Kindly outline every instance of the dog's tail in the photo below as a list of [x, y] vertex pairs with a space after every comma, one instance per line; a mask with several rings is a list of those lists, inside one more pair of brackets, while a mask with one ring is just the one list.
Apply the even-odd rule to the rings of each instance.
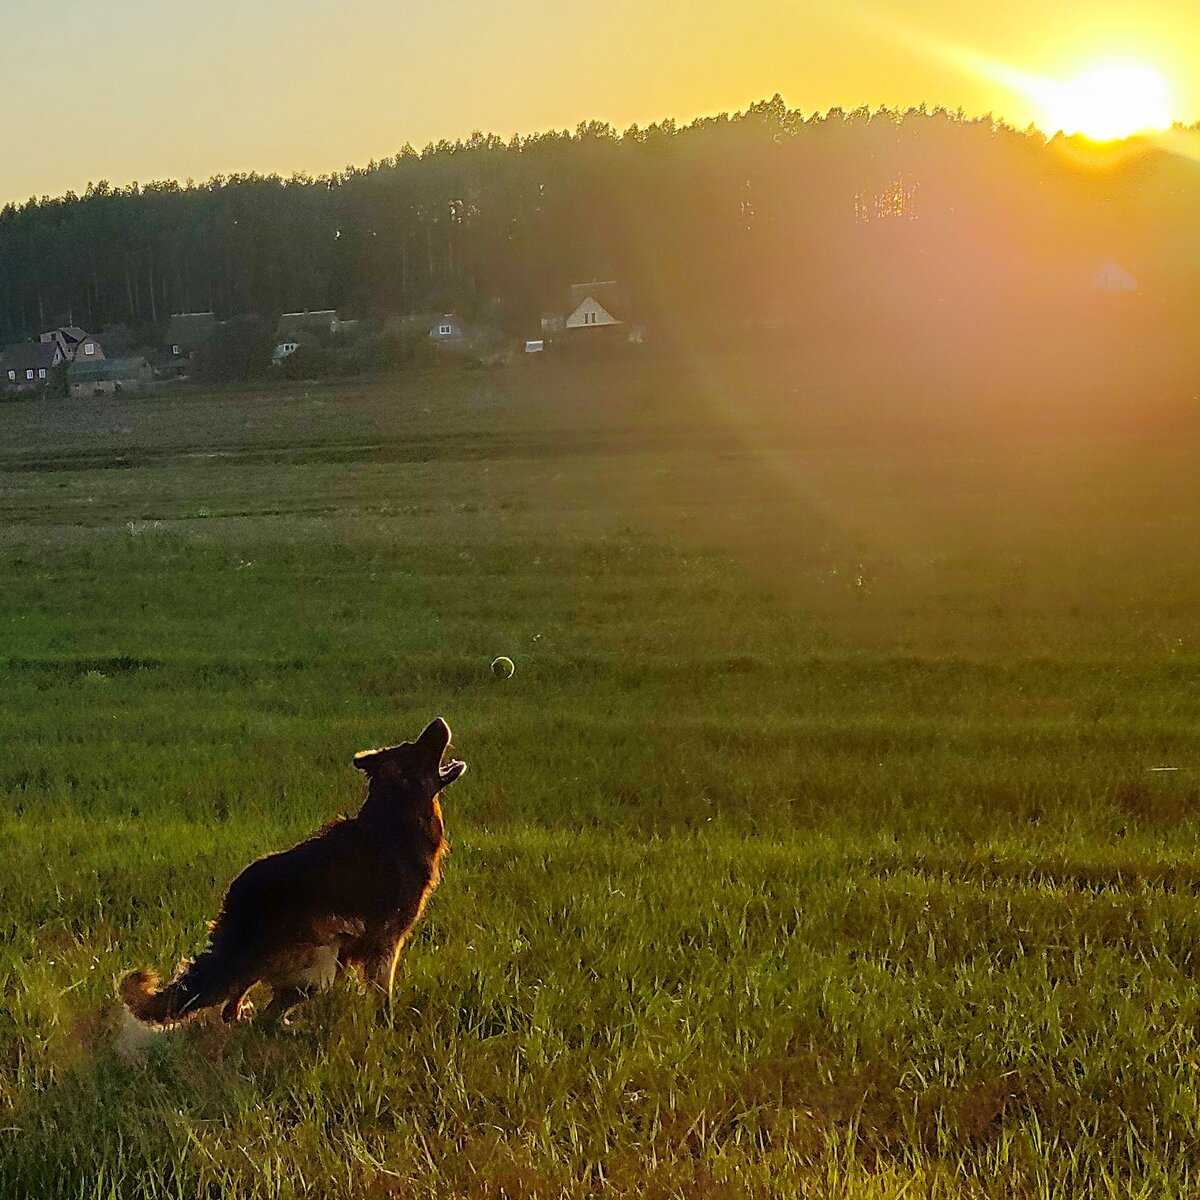
[[190, 1020], [205, 1010], [229, 1000], [241, 990], [238, 974], [229, 968], [211, 948], [192, 960], [187, 960], [180, 964], [173, 979], [164, 986], [160, 986], [158, 977], [153, 971], [134, 971], [122, 979], [118, 991], [121, 999], [132, 1016], [143, 1023], [159, 1026], [176, 1025]]

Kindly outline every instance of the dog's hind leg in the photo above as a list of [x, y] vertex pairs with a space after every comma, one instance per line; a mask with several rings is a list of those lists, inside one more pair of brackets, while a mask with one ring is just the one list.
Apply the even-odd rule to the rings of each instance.
[[264, 1011], [264, 1018], [268, 1020], [278, 1020], [285, 1028], [292, 1023], [292, 1015], [297, 1008], [312, 995], [314, 989], [307, 986], [288, 985], [274, 989], [270, 1002]]
[[278, 965], [278, 969], [267, 978], [272, 987], [273, 995], [265, 1013], [287, 1025], [290, 1011], [315, 993], [325, 990], [333, 984], [339, 969], [338, 946], [331, 944], [305, 947], [291, 954]]
[[396, 976], [399, 969], [403, 939], [393, 945], [378, 948], [368, 956], [361, 960], [361, 969], [371, 993], [375, 997], [381, 1017], [386, 1015], [390, 1010]]
[[222, 1008], [221, 1017], [225, 1023], [234, 1023], [242, 1019], [246, 1012], [245, 997], [249, 990], [249, 986], [238, 994], [230, 998]]
[[385, 964], [381, 964], [381, 976], [380, 983], [384, 990], [384, 998], [389, 1004], [393, 994], [397, 972], [400, 966], [403, 944], [402, 940], [394, 946], [387, 955]]

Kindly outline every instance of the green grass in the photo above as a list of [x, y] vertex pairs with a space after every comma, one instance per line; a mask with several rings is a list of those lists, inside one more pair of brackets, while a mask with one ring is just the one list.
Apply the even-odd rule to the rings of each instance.
[[[385, 386], [0, 405], [0, 1162], [3, 1197], [727, 1197], [1190, 1196], [1200, 1187], [1195, 1076], [1200, 1062], [1198, 789], [1200, 425], [1189, 404], [1114, 390], [1044, 395], [1035, 385], [956, 392], [872, 366], [713, 360], [679, 371], [644, 366], [413, 375]], [[368, 999], [342, 986], [311, 1004], [299, 1032], [203, 1026], [157, 1038], [142, 1064], [117, 1054], [114, 980], [131, 967], [166, 968], [197, 949], [224, 886], [239, 867], [358, 802], [355, 750], [410, 735], [441, 713], [472, 770], [445, 798], [452, 850], [442, 886], [408, 952], [390, 1023], [376, 1023]], [[509, 682], [489, 672], [497, 653], [518, 663]]]

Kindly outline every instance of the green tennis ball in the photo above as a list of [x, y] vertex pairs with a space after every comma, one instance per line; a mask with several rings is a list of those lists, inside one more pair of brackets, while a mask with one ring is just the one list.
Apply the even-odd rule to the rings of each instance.
[[491, 664], [492, 673], [499, 678], [511, 678], [515, 672], [515, 664], [511, 659], [505, 656], [499, 656]]

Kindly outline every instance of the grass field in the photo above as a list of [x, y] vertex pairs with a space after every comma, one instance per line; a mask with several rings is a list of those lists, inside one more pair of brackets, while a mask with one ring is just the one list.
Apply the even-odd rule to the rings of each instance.
[[[0, 1195], [7, 1197], [726, 1197], [1189, 1196], [1199, 1191], [1200, 854], [1195, 847], [1200, 707], [1200, 410], [1190, 395], [1147, 394], [1116, 376], [970, 387], [857, 357], [833, 370], [799, 359], [411, 374], [386, 385], [0, 405]], [[201, 1026], [159, 1037], [141, 1064], [116, 1054], [114, 980], [131, 967], [166, 969], [197, 949], [225, 884], [243, 864], [358, 802], [354, 750], [409, 736], [441, 713], [472, 770], [446, 797], [452, 850], [442, 886], [408, 952], [389, 1023], [376, 1023], [368, 998], [341, 986], [309, 1005], [299, 1031]], [[511, 682], [488, 673], [497, 653], [517, 661]]]

